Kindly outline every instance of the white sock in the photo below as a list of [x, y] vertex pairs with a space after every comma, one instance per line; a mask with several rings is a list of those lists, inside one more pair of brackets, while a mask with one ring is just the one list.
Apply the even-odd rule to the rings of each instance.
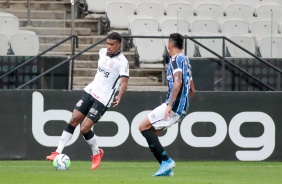
[[63, 132], [60, 139], [58, 146], [56, 150], [56, 152], [61, 153], [62, 153], [62, 152], [64, 148], [68, 142], [72, 137], [73, 134], [69, 133], [70, 132], [63, 131]]
[[93, 155], [95, 155], [99, 154], [99, 150], [97, 142], [95, 137], [94, 135], [91, 139], [87, 140], [85, 138], [85, 140], [91, 148]]

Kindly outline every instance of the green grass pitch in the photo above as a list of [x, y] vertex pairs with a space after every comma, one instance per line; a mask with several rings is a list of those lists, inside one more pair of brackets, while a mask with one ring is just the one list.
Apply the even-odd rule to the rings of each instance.
[[156, 177], [150, 176], [158, 170], [158, 166], [157, 162], [102, 162], [101, 166], [96, 170], [92, 171], [90, 166], [92, 162], [80, 161], [72, 161], [70, 169], [66, 171], [61, 171], [57, 170], [52, 166], [52, 162], [44, 161], [0, 161], [0, 184], [22, 184], [26, 183], [31, 184], [56, 184], [116, 184], [155, 184], [211, 184], [282, 184], [282, 162], [242, 162], [238, 161], [234, 162], [220, 161], [210, 161], [200, 162], [196, 161], [188, 162], [176, 162], [176, 168], [173, 169], [175, 174], [173, 177]]

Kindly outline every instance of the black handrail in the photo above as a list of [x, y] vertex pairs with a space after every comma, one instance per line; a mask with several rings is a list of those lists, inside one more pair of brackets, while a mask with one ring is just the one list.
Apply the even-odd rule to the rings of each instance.
[[[26, 61], [17, 66], [11, 70], [7, 72], [1, 76], [0, 75], [0, 80], [5, 77], [7, 76], [21, 67], [24, 66], [29, 63], [35, 59], [36, 59], [44, 54], [60, 45], [65, 42], [69, 40], [70, 39], [74, 38], [75, 40], [76, 48], [78, 48], [78, 37], [76, 35], [72, 35], [67, 38], [52, 46], [44, 51], [43, 51], [37, 55]], [[72, 47], [72, 56], [74, 53], [74, 47]]]
[[21, 89], [34, 81], [38, 79], [44, 75], [51, 72], [52, 71], [62, 65], [71, 60], [73, 60], [77, 57], [81, 55], [83, 53], [89, 50], [99, 44], [105, 41], [107, 39], [106, 37], [101, 40], [84, 49], [76, 54], [73, 55], [69, 58], [63, 61], [51, 68], [47, 70], [41, 74], [32, 79], [24, 84], [16, 88], [17, 89]]
[[[223, 56], [223, 57], [211, 50], [199, 42], [195, 40], [193, 40], [194, 38], [189, 39], [191, 40], [202, 47], [218, 57], [218, 58], [223, 59], [225, 60], [224, 62], [228, 63], [229, 64], [233, 67], [235, 68], [246, 75], [254, 80], [265, 87], [272, 91], [274, 91], [274, 89], [268, 85], [262, 82], [257, 78], [250, 74], [249, 73], [238, 66], [227, 60], [226, 61], [225, 58], [225, 56]], [[202, 40], [202, 38], [211, 39], [216, 37], [201, 37]], [[246, 50], [240, 46], [237, 44], [235, 44], [239, 47], [241, 47], [241, 49]], [[199, 39], [201, 38], [196, 37]], [[261, 60], [263, 59], [258, 58]], [[274, 66], [273, 66], [273, 67], [277, 68]], [[217, 38], [219, 38], [218, 36]]]
[[[72, 35], [67, 38], [66, 38], [58, 43], [57, 43], [49, 48], [43, 51], [37, 55], [26, 61], [20, 64], [11, 70], [7, 72], [0, 76], [0, 80], [5, 77], [22, 67], [29, 63], [35, 59], [36, 59], [46, 53], [62, 44], [71, 39], [73, 40], [71, 41], [75, 40], [74, 41], [73, 43], [72, 41], [72, 55], [74, 55], [75, 49], [76, 46], [77, 49], [78, 47], [78, 37], [76, 35]], [[71, 80], [73, 77], [73, 73], [72, 75], [73, 71], [71, 74]], [[75, 44], [75, 47], [74, 47], [74, 43]], [[73, 67], [73, 64], [72, 65]], [[71, 85], [72, 87], [72, 84]]]

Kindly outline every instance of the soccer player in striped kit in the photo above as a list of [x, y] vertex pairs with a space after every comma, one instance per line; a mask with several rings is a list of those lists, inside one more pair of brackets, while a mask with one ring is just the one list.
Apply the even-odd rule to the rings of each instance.
[[170, 56], [170, 60], [168, 66], [167, 72], [168, 90], [166, 100], [165, 102], [156, 108], [141, 122], [139, 126], [139, 130], [146, 140], [152, 153], [160, 164], [160, 169], [152, 176], [173, 176], [174, 174], [172, 170], [176, 165], [173, 159], [169, 157], [160, 142], [156, 134], [159, 131], [165, 130], [171, 126], [176, 123], [180, 123], [184, 118], [187, 114], [188, 109], [190, 100], [195, 93], [195, 89], [194, 84], [192, 78], [192, 74], [190, 62], [187, 56], [182, 53], [183, 48], [184, 38], [181, 34], [177, 33], [170, 34], [170, 36], [167, 48]]

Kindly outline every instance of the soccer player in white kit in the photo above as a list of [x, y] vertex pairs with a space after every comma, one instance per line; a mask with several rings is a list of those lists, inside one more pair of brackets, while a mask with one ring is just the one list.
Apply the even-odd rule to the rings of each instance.
[[174, 161], [169, 157], [164, 149], [161, 144], [156, 134], [156, 132], [164, 130], [176, 123], [180, 123], [187, 114], [188, 109], [190, 100], [194, 94], [195, 90], [194, 84], [192, 78], [192, 73], [189, 58], [182, 54], [184, 37], [178, 33], [174, 33], [170, 35], [168, 46], [168, 51], [171, 58], [168, 64], [167, 75], [168, 87], [168, 91], [166, 101], [162, 104], [156, 108], [141, 122], [139, 126], [139, 130], [146, 140], [152, 153], [160, 164], [160, 169], [152, 176], [173, 176], [172, 168], [176, 165]]
[[[92, 82], [85, 87], [81, 99], [77, 103], [73, 111], [72, 117], [63, 132], [56, 151], [51, 153], [52, 154], [46, 157], [47, 160], [53, 161], [56, 156], [61, 153], [69, 140], [70, 140], [77, 125], [81, 123], [80, 131], [86, 141], [92, 149], [92, 171], [98, 168], [104, 153], [103, 149], [99, 149], [94, 133], [91, 129], [103, 115], [111, 105], [115, 106], [119, 105], [122, 97], [127, 88], [129, 73], [129, 68], [128, 61], [120, 50], [122, 38], [119, 33], [113, 32], [107, 36], [107, 48], [102, 48], [99, 52], [99, 56], [97, 72]], [[120, 87], [118, 94], [117, 92], [119, 85]]]

